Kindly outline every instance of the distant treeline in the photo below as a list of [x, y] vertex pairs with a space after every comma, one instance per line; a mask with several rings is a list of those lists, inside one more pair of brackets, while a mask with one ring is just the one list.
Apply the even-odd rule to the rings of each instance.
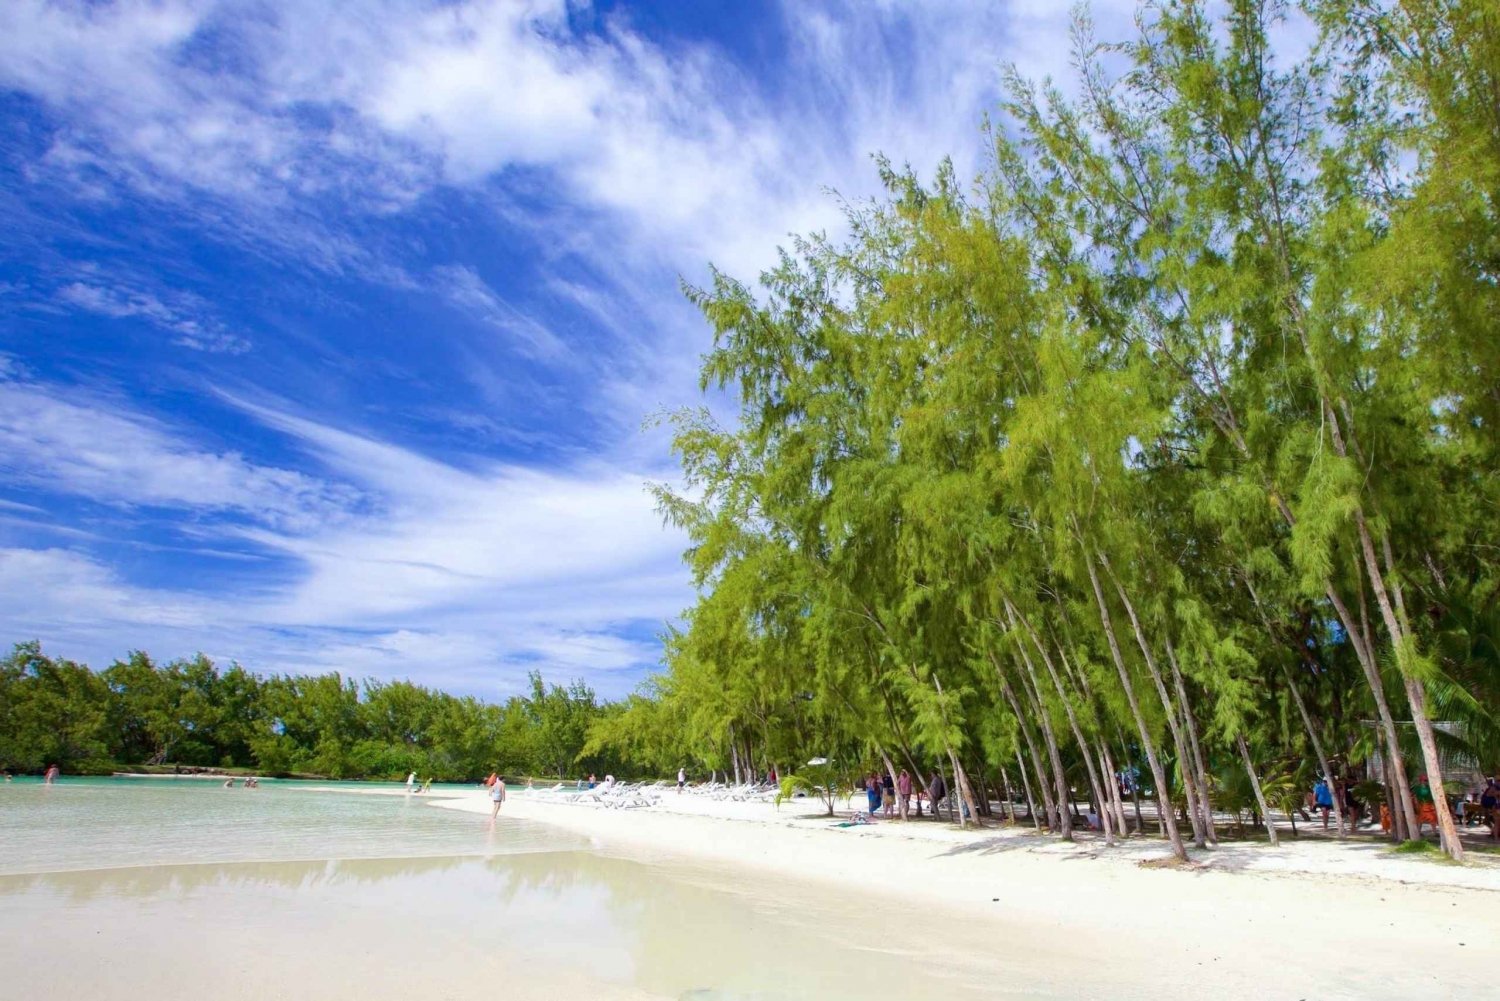
[[0, 766], [13, 771], [38, 771], [55, 762], [67, 772], [107, 772], [124, 765], [169, 765], [252, 768], [268, 774], [308, 774], [338, 778], [396, 779], [412, 772], [441, 781], [476, 780], [498, 769], [519, 774], [558, 775], [627, 770], [610, 754], [581, 755], [591, 724], [618, 710], [601, 702], [584, 682], [547, 687], [538, 672], [531, 675], [531, 694], [498, 704], [448, 694], [408, 682], [355, 681], [337, 674], [259, 676], [234, 663], [223, 669], [204, 655], [159, 664], [139, 650], [99, 671], [66, 659], [49, 657], [35, 641], [18, 644], [0, 663]]

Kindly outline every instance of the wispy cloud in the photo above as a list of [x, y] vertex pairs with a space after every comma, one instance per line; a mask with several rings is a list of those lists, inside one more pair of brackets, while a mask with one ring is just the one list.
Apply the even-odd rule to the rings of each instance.
[[354, 490], [324, 482], [299, 472], [257, 464], [234, 452], [206, 449], [165, 425], [128, 407], [78, 391], [65, 394], [37, 383], [7, 379], [0, 381], [0, 460], [12, 482], [105, 504], [161, 506], [181, 510], [239, 512], [269, 526], [284, 528], [335, 522], [360, 499]]
[[245, 338], [230, 332], [219, 322], [206, 315], [206, 304], [199, 297], [184, 293], [172, 294], [170, 303], [155, 293], [116, 284], [104, 284], [98, 281], [72, 281], [59, 289], [55, 298], [64, 305], [113, 318], [140, 318], [174, 335], [174, 344], [211, 353], [242, 354], [250, 349], [250, 342]]
[[471, 266], [452, 265], [435, 268], [433, 273], [435, 287], [451, 305], [500, 334], [523, 354], [554, 360], [561, 359], [569, 353], [566, 345], [540, 322], [516, 309], [500, 297]]
[[221, 599], [194, 593], [188, 586], [164, 589], [133, 586], [83, 550], [10, 549], [0, 564], [0, 594], [34, 583], [29, 598], [0, 612], [0, 629], [14, 635], [46, 634], [92, 645], [103, 624], [164, 642], [227, 649], [266, 668], [371, 666], [384, 672], [429, 675], [431, 650], [450, 645], [474, 658], [451, 666], [478, 676], [511, 664], [585, 675], [647, 665], [656, 658], [652, 645], [620, 637], [618, 630], [662, 623], [686, 604], [687, 589], [677, 561], [683, 540], [662, 530], [645, 489], [646, 473], [599, 464], [546, 472], [490, 463], [463, 470], [373, 438], [265, 407], [232, 400], [265, 425], [283, 433], [326, 474], [321, 478], [253, 463], [234, 453], [208, 451], [161, 422], [98, 397], [67, 401], [60, 386], [0, 382], [0, 463], [36, 488], [101, 504], [161, 506], [192, 516], [233, 510], [253, 520], [200, 524], [195, 535], [257, 545], [289, 569]]

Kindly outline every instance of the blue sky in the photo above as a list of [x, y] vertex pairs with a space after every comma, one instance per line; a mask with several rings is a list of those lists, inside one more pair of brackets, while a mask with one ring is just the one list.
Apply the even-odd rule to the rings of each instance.
[[[0, 634], [101, 666], [134, 647], [167, 659], [200, 651], [262, 671], [339, 670], [357, 677], [400, 677], [491, 698], [519, 689], [529, 669], [623, 695], [657, 664], [660, 630], [692, 601], [678, 536], [663, 528], [644, 487], [676, 475], [664, 434], [642, 428], [648, 414], [700, 403], [695, 370], [710, 335], [678, 290], [714, 265], [751, 279], [791, 233], [841, 230], [837, 199], [874, 193], [874, 151], [928, 173], [945, 153], [970, 177], [982, 165], [981, 115], [992, 110], [1006, 61], [1033, 75], [1066, 74], [1066, 4], [788, 0], [784, 3], [476, 2], [6, 2], [0, 5], [0, 506]], [[1117, 33], [1126, 13], [1096, 4], [1096, 19]]]

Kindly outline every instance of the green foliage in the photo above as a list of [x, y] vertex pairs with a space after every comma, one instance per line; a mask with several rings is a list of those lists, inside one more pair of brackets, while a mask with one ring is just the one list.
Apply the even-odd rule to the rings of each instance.
[[69, 772], [107, 771], [120, 764], [245, 767], [271, 774], [310, 774], [338, 778], [401, 779], [411, 772], [442, 781], [476, 780], [498, 769], [518, 774], [574, 774], [590, 770], [628, 772], [627, 762], [605, 751], [584, 749], [589, 727], [617, 710], [600, 705], [586, 684], [547, 688], [535, 673], [531, 697], [494, 705], [405, 682], [355, 681], [336, 675], [259, 677], [234, 664], [223, 670], [203, 655], [159, 665], [139, 650], [98, 673], [74, 662], [49, 658], [35, 641], [19, 644], [0, 663], [0, 766], [38, 772], [53, 762]]
[[1076, 99], [1010, 74], [989, 170], [968, 186], [944, 163], [930, 182], [878, 160], [886, 197], [847, 208], [847, 239], [796, 238], [755, 287], [721, 273], [689, 293], [715, 335], [701, 378], [739, 406], [727, 423], [694, 409], [673, 419], [686, 489], [656, 491], [663, 515], [687, 533], [698, 599], [666, 646], [666, 671], [618, 716], [595, 730], [599, 745], [661, 761], [688, 757], [712, 768], [837, 753], [883, 767], [1022, 769], [1045, 786], [1067, 786], [1111, 748], [1117, 761], [1165, 760], [1185, 804], [1198, 752], [1221, 763], [1209, 792], [1234, 811], [1253, 807], [1236, 741], [1253, 747], [1275, 806], [1291, 806], [1312, 777], [1315, 740], [1341, 770], [1365, 760], [1377, 741], [1361, 720], [1435, 717], [1462, 725], [1435, 738], [1442, 751], [1492, 763], [1497, 727], [1494, 625], [1500, 410], [1500, 121], [1494, 114], [1500, 36], [1493, 19], [1456, 0], [1309, 0], [1322, 37], [1290, 62], [1272, 50], [1287, 6], [1250, 0], [1215, 7], [1172, 0], [1142, 6], [1137, 38], [1100, 45], [1083, 18], [1076, 27]]

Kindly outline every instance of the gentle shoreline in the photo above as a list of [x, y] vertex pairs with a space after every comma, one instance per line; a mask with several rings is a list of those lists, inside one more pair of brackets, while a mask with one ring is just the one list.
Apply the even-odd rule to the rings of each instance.
[[[1208, 987], [1263, 994], [1271, 968], [1301, 978], [1276, 997], [1401, 997], [1450, 985], [1457, 991], [1500, 933], [1500, 864], [1457, 866], [1396, 855], [1368, 842], [1339, 843], [1310, 838], [1279, 849], [1254, 844], [1225, 846], [1188, 868], [1140, 866], [1169, 856], [1165, 842], [1142, 838], [1105, 852], [1101, 841], [1070, 845], [1014, 829], [965, 830], [932, 821], [837, 828], [802, 802], [777, 810], [768, 803], [719, 802], [668, 791], [654, 809], [612, 809], [557, 801], [544, 793], [516, 792], [507, 799], [499, 823], [514, 819], [538, 822], [591, 838], [597, 850], [643, 861], [689, 864], [738, 877], [758, 872], [883, 906], [913, 904], [950, 917], [923, 935], [993, 924], [1013, 939], [1019, 927], [1044, 930], [1027, 948], [1059, 947], [1107, 964], [1122, 982], [1151, 983], [1167, 961], [1176, 974], [1191, 969], [1194, 979], [1155, 996], [1197, 997]], [[438, 808], [488, 815], [488, 797], [478, 791], [433, 801]], [[1399, 942], [1398, 949], [1371, 946]]]

